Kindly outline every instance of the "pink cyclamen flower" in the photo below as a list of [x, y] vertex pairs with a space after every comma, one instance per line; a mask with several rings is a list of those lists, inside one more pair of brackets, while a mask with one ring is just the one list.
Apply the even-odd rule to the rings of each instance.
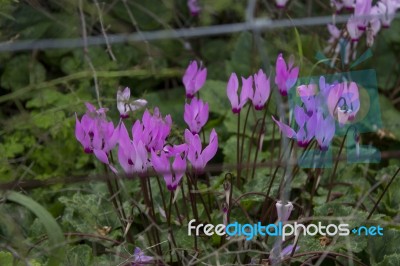
[[292, 139], [296, 139], [298, 146], [303, 148], [307, 147], [310, 142], [315, 135], [316, 126], [317, 120], [317, 112], [313, 112], [311, 116], [308, 116], [304, 109], [296, 105], [294, 112], [294, 114], [297, 126], [297, 132], [292, 128], [284, 123], [277, 120], [272, 116], [272, 118], [278, 126], [283, 135], [287, 137]]
[[187, 3], [189, 10], [192, 16], [198, 16], [201, 10], [201, 9], [199, 5], [198, 0], [188, 0]]
[[134, 252], [133, 257], [132, 266], [141, 266], [154, 264], [151, 262], [154, 262], [154, 258], [150, 256], [145, 255], [143, 251], [138, 247], [136, 247]]
[[134, 125], [132, 129], [132, 135], [135, 139], [137, 135], [141, 137], [140, 138], [145, 145], [148, 151], [155, 150], [162, 150], [165, 143], [165, 141], [169, 134], [172, 126], [172, 120], [170, 115], [166, 115], [163, 119], [161, 115], [158, 108], [154, 108], [153, 116], [147, 109], [144, 113], [142, 119], [142, 123], [137, 121]]
[[264, 106], [270, 95], [270, 81], [264, 72], [260, 69], [258, 73], [254, 74], [254, 79], [255, 87], [254, 94], [250, 97], [254, 106], [256, 110], [261, 110], [265, 107]]
[[329, 115], [328, 116], [324, 118], [322, 114], [318, 112], [317, 117], [317, 125], [315, 134], [315, 138], [317, 141], [319, 145], [320, 150], [323, 151], [327, 151], [334, 136], [335, 132], [335, 122], [333, 118]]
[[[286, 257], [291, 255], [293, 251], [294, 247], [294, 245], [293, 244], [289, 244], [289, 245], [282, 249], [280, 253], [278, 253], [278, 246], [276, 245], [273, 246], [275, 247], [271, 250], [269, 258], [270, 265], [275, 265], [279, 263], [277, 262], [284, 260], [285, 258]], [[297, 252], [298, 251], [300, 247], [298, 246], [297, 245], [294, 251], [295, 252]], [[275, 242], [278, 243], [280, 242]]]
[[281, 9], [283, 9], [286, 5], [288, 1], [289, 0], [275, 0], [276, 6]]
[[76, 114], [76, 120], [75, 135], [77, 140], [81, 143], [84, 148], [85, 153], [94, 153], [97, 158], [102, 162], [109, 165], [108, 153], [113, 149], [117, 142], [119, 137], [118, 131], [114, 129], [114, 126], [112, 122], [107, 122], [105, 118], [105, 114], [106, 110], [102, 108], [98, 110], [91, 104], [87, 103], [86, 105], [88, 109], [87, 113], [83, 115], [80, 122]]
[[276, 206], [278, 221], [284, 223], [288, 221], [290, 216], [293, 209], [293, 204], [290, 202], [286, 203], [288, 204], [283, 204], [282, 201], [277, 201]]
[[253, 80], [252, 76], [251, 76], [246, 79], [242, 77], [242, 88], [240, 94], [240, 102], [239, 99], [238, 94], [239, 84], [238, 79], [236, 73], [232, 73], [229, 79], [227, 86], [227, 95], [231, 103], [232, 108], [232, 112], [236, 114], [239, 113], [246, 103], [247, 103], [248, 99], [251, 99], [253, 94], [253, 90], [252, 86]]
[[143, 99], [139, 99], [132, 102], [129, 102], [130, 96], [130, 90], [127, 86], [123, 91], [119, 90], [118, 89], [117, 96], [117, 108], [120, 113], [120, 117], [123, 119], [129, 117], [129, 112], [131, 111], [132, 112], [144, 107], [147, 105], [147, 101]]
[[200, 138], [198, 134], [194, 134], [190, 132], [190, 131], [186, 129], [184, 134], [185, 136], [185, 140], [188, 145], [188, 149], [187, 158], [190, 162], [195, 170], [200, 173], [204, 170], [206, 165], [215, 155], [217, 151], [218, 147], [218, 138], [217, 134], [213, 128], [212, 132], [210, 134], [209, 143], [207, 147], [202, 150], [202, 146]]
[[163, 176], [165, 182], [168, 190], [173, 191], [177, 188], [186, 170], [186, 158], [181, 156], [180, 154], [176, 154], [174, 159], [172, 165], [171, 165], [168, 157], [164, 151], [161, 151], [159, 157], [153, 150], [151, 153], [151, 162], [155, 170], [158, 174]]
[[129, 134], [124, 124], [122, 122], [119, 127], [119, 141], [118, 158], [121, 165], [124, 170], [127, 174], [135, 174], [133, 173], [141, 174], [146, 172], [148, 167], [148, 153], [144, 143], [143, 144], [142, 140], [134, 137], [134, 141], [130, 139]]
[[346, 25], [347, 26], [347, 30], [349, 34], [352, 41], [353, 42], [358, 42], [360, 37], [362, 36], [363, 32], [364, 31], [359, 30], [357, 20], [352, 16], [351, 16], [348, 21]]
[[205, 125], [208, 120], [209, 114], [209, 108], [208, 103], [204, 103], [201, 99], [197, 99], [196, 97], [191, 100], [190, 104], [186, 103], [185, 105], [184, 116], [184, 120], [188, 126], [191, 131], [191, 132], [195, 134], [200, 132], [202, 127]]
[[396, 10], [400, 8], [400, 1], [396, 0], [380, 0], [377, 4], [378, 14], [383, 17], [380, 18], [383, 28], [389, 28], [392, 21], [395, 17]]
[[342, 126], [348, 122], [354, 120], [356, 115], [360, 108], [359, 90], [357, 84], [354, 82], [343, 82], [334, 85], [330, 90], [327, 99], [327, 103], [329, 112], [332, 117], [337, 117], [340, 126]]
[[128, 132], [124, 124], [121, 122], [119, 129], [120, 133], [119, 134], [120, 138], [119, 139], [118, 158], [120, 165], [124, 169], [125, 173], [129, 175], [136, 174], [142, 175], [146, 172], [149, 165], [148, 160], [148, 153], [146, 148], [144, 144], [141, 140], [132, 141], [129, 136]]
[[[356, 0], [355, 8], [354, 11], [354, 15], [357, 17], [369, 16], [371, 11], [372, 5], [372, 0]], [[368, 25], [370, 19], [368, 18], [357, 18], [357, 26], [359, 30], [364, 31], [365, 31]]]
[[283, 97], [288, 95], [288, 90], [296, 83], [298, 76], [299, 72], [299, 68], [297, 67], [293, 67], [294, 63], [294, 58], [292, 55], [289, 60], [289, 64], [287, 65], [282, 55], [283, 54], [279, 54], [276, 61], [276, 72], [275, 83], [278, 87], [279, 91]]
[[186, 91], [186, 97], [189, 98], [193, 98], [194, 96], [203, 86], [206, 80], [207, 74], [207, 69], [205, 68], [201, 69], [201, 63], [199, 68], [198, 65], [196, 61], [192, 61], [187, 68], [182, 80]]

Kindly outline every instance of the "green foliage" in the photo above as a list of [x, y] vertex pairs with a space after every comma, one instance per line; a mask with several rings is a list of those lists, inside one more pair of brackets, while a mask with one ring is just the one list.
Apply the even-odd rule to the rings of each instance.
[[107, 201], [100, 195], [96, 195], [92, 194], [86, 195], [80, 193], [76, 193], [71, 198], [65, 197], [60, 197], [59, 201], [65, 205], [65, 208], [63, 216], [63, 226], [73, 231], [85, 233], [95, 233], [100, 228], [107, 226], [112, 228], [113, 232], [118, 233], [115, 229], [120, 226], [112, 207], [111, 203]]

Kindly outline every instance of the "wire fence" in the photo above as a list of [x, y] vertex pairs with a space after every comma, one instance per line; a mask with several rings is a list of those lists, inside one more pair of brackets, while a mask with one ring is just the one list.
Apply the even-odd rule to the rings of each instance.
[[[265, 18], [260, 18], [252, 19], [249, 16], [246, 22], [203, 27], [185, 28], [166, 30], [162, 30], [147, 32], [141, 32], [129, 34], [111, 34], [95, 36], [87, 36], [86, 38], [58, 39], [27, 40], [15, 41], [9, 41], [0, 43], [0, 52], [12, 52], [28, 50], [47, 49], [75, 48], [89, 46], [135, 42], [143, 42], [170, 39], [185, 39], [209, 36], [223, 35], [236, 33], [244, 31], [264, 31], [283, 28], [302, 27], [319, 26], [331, 23], [340, 24], [346, 23], [351, 16], [349, 15], [334, 15], [332, 16], [324, 16], [273, 20]], [[361, 19], [382, 18], [386, 15], [370, 15], [366, 16], [360, 16], [354, 17]], [[400, 17], [400, 14], [395, 17]]]

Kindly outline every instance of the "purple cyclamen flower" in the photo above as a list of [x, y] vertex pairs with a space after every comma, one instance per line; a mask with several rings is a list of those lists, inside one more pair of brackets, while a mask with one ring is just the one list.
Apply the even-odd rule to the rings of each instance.
[[119, 129], [120, 133], [118, 154], [118, 159], [121, 166], [124, 170], [126, 174], [130, 175], [135, 174], [141, 175], [145, 173], [149, 165], [148, 160], [148, 153], [144, 143], [140, 140], [132, 141], [129, 136], [128, 132], [124, 124], [121, 122]]
[[186, 170], [186, 158], [181, 156], [180, 154], [176, 154], [171, 166], [169, 159], [164, 151], [161, 151], [159, 157], [153, 150], [151, 153], [151, 162], [155, 170], [158, 174], [162, 175], [167, 186], [167, 189], [171, 191], [175, 191], [179, 184]]
[[396, 0], [380, 0], [377, 4], [377, 13], [382, 16], [381, 18], [382, 26], [385, 28], [389, 28], [392, 21], [395, 17], [397, 9], [400, 9], [400, 1]]
[[252, 76], [250, 76], [246, 79], [242, 77], [242, 88], [240, 94], [240, 102], [239, 99], [238, 94], [239, 84], [238, 79], [236, 73], [232, 73], [229, 79], [227, 86], [227, 95], [230, 101], [232, 108], [232, 112], [236, 114], [239, 113], [244, 106], [247, 102], [252, 96], [253, 94], [253, 90], [252, 86], [253, 80]]
[[[275, 265], [286, 257], [291, 255], [293, 251], [294, 247], [294, 245], [293, 244], [289, 244], [289, 245], [282, 249], [280, 253], [280, 255], [277, 250], [277, 246], [276, 246], [271, 250], [269, 258], [271, 265]], [[294, 252], [296, 252], [298, 251], [300, 247], [298, 246], [296, 246], [296, 248]]]
[[276, 61], [276, 72], [275, 83], [278, 87], [279, 91], [282, 96], [287, 96], [288, 94], [288, 90], [296, 83], [298, 76], [299, 72], [299, 68], [297, 67], [293, 67], [294, 63], [294, 58], [292, 55], [289, 60], [289, 64], [287, 65], [282, 55], [283, 54], [279, 54]]
[[208, 103], [204, 103], [201, 99], [197, 99], [195, 96], [191, 101], [190, 104], [186, 103], [185, 106], [184, 116], [184, 120], [188, 126], [191, 132], [195, 134], [200, 132], [202, 127], [205, 125], [208, 120], [209, 114], [209, 108]]
[[261, 110], [265, 107], [264, 106], [270, 95], [270, 81], [264, 72], [260, 69], [258, 73], [254, 74], [254, 79], [255, 87], [254, 94], [250, 97], [254, 106], [256, 110]]
[[97, 158], [102, 162], [109, 165], [108, 153], [113, 149], [117, 142], [119, 137], [118, 131], [114, 129], [114, 126], [112, 122], [107, 122], [105, 119], [105, 115], [106, 109], [102, 108], [98, 110], [91, 104], [87, 103], [86, 105], [88, 109], [87, 113], [83, 115], [80, 122], [76, 114], [76, 120], [75, 135], [77, 139], [82, 145], [84, 148], [85, 153], [94, 153]]
[[214, 157], [218, 149], [218, 138], [217, 134], [213, 128], [212, 132], [210, 134], [209, 143], [207, 147], [202, 150], [202, 146], [200, 138], [198, 134], [194, 134], [190, 132], [190, 131], [186, 129], [184, 134], [185, 136], [185, 140], [188, 145], [188, 149], [187, 158], [190, 162], [192, 166], [197, 172], [202, 173], [205, 168], [206, 164]]
[[[371, 11], [372, 5], [372, 0], [356, 0], [356, 2], [354, 12], [355, 17], [358, 17], [369, 16]], [[369, 22], [369, 18], [357, 18], [357, 26], [360, 31], [365, 31], [367, 27]]]
[[132, 135], [134, 139], [140, 139], [145, 145], [148, 151], [155, 150], [157, 151], [162, 150], [166, 139], [170, 132], [172, 124], [172, 120], [170, 115], [166, 115], [163, 119], [158, 108], [154, 108], [153, 116], [147, 109], [144, 113], [142, 119], [142, 123], [137, 120], [132, 128]]
[[201, 69], [201, 63], [199, 68], [198, 65], [196, 61], [192, 61], [187, 68], [182, 80], [186, 91], [186, 97], [189, 98], [193, 98], [194, 96], [203, 86], [206, 80], [207, 74], [207, 69], [205, 68]]
[[342, 126], [349, 121], [353, 121], [360, 108], [359, 90], [357, 84], [354, 82], [344, 82], [336, 84], [333, 88], [330, 89], [329, 94], [327, 100], [328, 110], [332, 117], [337, 117], [340, 126]]
[[199, 5], [198, 0], [188, 0], [187, 3], [189, 9], [192, 16], [198, 16], [201, 10], [201, 9]]
[[351, 38], [352, 42], [358, 42], [360, 37], [362, 36], [363, 32], [364, 31], [359, 30], [357, 20], [352, 16], [351, 16], [348, 21], [346, 27], [347, 25], [347, 30]]
[[290, 216], [293, 209], [293, 204], [290, 202], [286, 203], [288, 204], [283, 204], [282, 201], [277, 201], [275, 206], [277, 211], [278, 221], [284, 223], [288, 221]]
[[283, 9], [286, 5], [288, 1], [289, 0], [275, 0], [276, 6], [281, 9]]
[[136, 247], [134, 252], [133, 257], [132, 266], [136, 266], [151, 265], [154, 260], [154, 258], [150, 256], [145, 255], [143, 251], [138, 247]]
[[117, 96], [117, 108], [119, 112], [122, 119], [128, 118], [129, 116], [129, 112], [132, 111], [132, 112], [141, 108], [142, 108], [147, 105], [147, 101], [143, 99], [139, 99], [134, 101], [130, 103], [129, 101], [130, 97], [130, 90], [127, 86], [123, 91], [119, 90], [118, 89]]
[[327, 151], [334, 136], [335, 132], [335, 122], [333, 118], [329, 115], [324, 118], [322, 114], [318, 112], [317, 117], [317, 124], [315, 132], [315, 138], [317, 141], [319, 145], [320, 150], [323, 151]]
[[315, 132], [317, 120], [317, 112], [315, 112], [309, 117], [306, 113], [302, 107], [296, 106], [294, 112], [295, 119], [298, 128], [297, 132], [289, 126], [277, 120], [272, 116], [272, 118], [278, 126], [282, 133], [284, 135], [289, 138], [296, 139], [298, 146], [303, 148], [307, 147], [310, 142], [315, 135]]

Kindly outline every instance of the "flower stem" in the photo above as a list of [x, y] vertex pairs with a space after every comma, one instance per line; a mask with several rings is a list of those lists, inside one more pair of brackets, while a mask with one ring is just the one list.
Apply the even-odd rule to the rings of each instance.
[[266, 116], [268, 110], [268, 106], [270, 101], [268, 101], [266, 105], [262, 120], [262, 122], [261, 126], [260, 131], [257, 142], [257, 147], [254, 160], [253, 162], [253, 166], [252, 175], [251, 179], [253, 179], [255, 174], [255, 170], [257, 161], [258, 155], [261, 139], [261, 135], [263, 134], [265, 126], [265, 122]]
[[346, 131], [346, 135], [344, 135], [340, 148], [339, 152], [337, 156], [335, 164], [334, 169], [331, 176], [330, 175], [329, 184], [329, 190], [327, 195], [326, 202], [329, 202], [331, 194], [333, 187], [333, 179], [336, 173], [338, 164], [342, 150], [343, 150], [344, 144], [347, 136], [347, 132]]
[[[243, 127], [242, 136], [242, 140], [240, 154], [240, 162], [243, 162], [243, 158], [244, 148], [245, 135], [248, 119], [251, 107], [253, 106], [249, 104], [245, 118], [244, 124]], [[247, 170], [248, 166], [248, 164], [246, 167]]]
[[385, 194], [393, 181], [400, 171], [400, 168], [398, 168], [398, 169], [392, 177], [387, 185], [379, 198], [376, 202], [373, 208], [369, 214], [367, 218], [367, 220], [369, 220], [379, 204]]
[[240, 150], [240, 112], [238, 113], [237, 128], [237, 181], [236, 179], [238, 188], [240, 188], [240, 179], [241, 173]]

